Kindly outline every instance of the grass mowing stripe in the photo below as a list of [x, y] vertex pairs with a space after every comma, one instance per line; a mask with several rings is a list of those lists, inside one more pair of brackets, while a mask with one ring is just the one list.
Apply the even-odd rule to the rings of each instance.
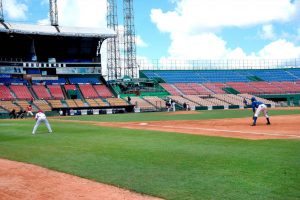
[[[247, 117], [252, 118], [253, 114], [251, 109], [247, 109], [243, 110], [220, 110], [204, 111], [200, 111], [196, 114], [173, 115], [165, 112], [141, 113], [118, 114], [116, 115], [96, 115], [76, 116], [66, 117], [62, 119], [78, 120], [95, 121], [109, 122], [113, 121], [118, 122], [141, 121], [154, 121], [177, 120], [194, 120], [215, 119], [232, 118], [236, 118]], [[281, 115], [300, 114], [300, 110], [269, 110], [269, 114], [271, 118], [275, 115]]]
[[[39, 129], [37, 135], [32, 136], [31, 132], [34, 122], [30, 121], [18, 121], [24, 128], [1, 126], [0, 139], [0, 157], [37, 164], [52, 169], [103, 182], [108, 183], [151, 195], [159, 196], [169, 199], [282, 199], [296, 199], [300, 197], [299, 187], [300, 177], [299, 167], [300, 163], [300, 140], [275, 140], [251, 141], [236, 139], [200, 136], [170, 133], [162, 133], [155, 131], [146, 131], [101, 127], [72, 123], [51, 122], [55, 134], [47, 134], [47, 129], [43, 125]], [[15, 123], [13, 120], [4, 123]]]

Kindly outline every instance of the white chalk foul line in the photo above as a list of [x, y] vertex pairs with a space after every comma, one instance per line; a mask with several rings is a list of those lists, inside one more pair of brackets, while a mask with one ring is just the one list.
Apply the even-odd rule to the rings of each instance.
[[270, 133], [254, 132], [231, 130], [217, 129], [205, 128], [189, 127], [171, 126], [152, 125], [149, 124], [147, 125], [142, 125], [145, 126], [159, 127], [170, 128], [189, 129], [190, 130], [200, 130], [209, 131], [222, 132], [239, 133], [246, 134], [263, 135], [278, 136], [293, 137], [300, 138], [300, 135], [283, 134], [277, 133]]

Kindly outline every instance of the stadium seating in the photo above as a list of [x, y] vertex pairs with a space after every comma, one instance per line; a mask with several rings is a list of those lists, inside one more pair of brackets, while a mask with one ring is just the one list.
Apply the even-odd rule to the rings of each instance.
[[33, 97], [29, 90], [28, 90], [27, 86], [23, 85], [11, 85], [10, 88], [14, 93], [18, 99], [27, 100], [31, 100]]
[[98, 95], [99, 96], [105, 98], [112, 97], [114, 96], [108, 88], [104, 85], [95, 85], [93, 86], [96, 91]]
[[0, 101], [0, 106], [9, 112], [14, 109], [17, 111], [20, 110], [20, 106], [18, 105], [17, 105], [11, 101]]
[[63, 92], [60, 85], [49, 85], [47, 86], [50, 92], [54, 99], [65, 99]]
[[160, 85], [168, 92], [172, 95], [183, 95], [176, 87], [171, 84], [165, 83], [161, 83]]
[[0, 85], [0, 100], [13, 100], [14, 98], [11, 93], [10, 89], [6, 86], [4, 85]]
[[37, 107], [43, 111], [51, 111], [52, 110], [47, 101], [45, 100], [34, 100], [34, 103]]
[[48, 91], [47, 92], [47, 88], [43, 85], [33, 85], [32, 88], [35, 93], [39, 99], [50, 99], [52, 98]]
[[62, 104], [61, 100], [48, 100], [48, 101], [50, 104], [52, 108], [63, 108], [66, 107]]
[[79, 87], [84, 98], [88, 99], [89, 98], [98, 98], [99, 96], [96, 92], [92, 85], [88, 84], [84, 84], [86, 85], [79, 85]]
[[151, 104], [143, 99], [139, 97], [131, 97], [131, 104], [132, 104], [141, 109], [146, 110], [155, 110], [155, 106]]
[[106, 99], [108, 103], [112, 106], [121, 106], [128, 105], [128, 104], [124, 99], [118, 98], [108, 98]]
[[223, 90], [221, 89], [226, 87], [226, 85], [222, 83], [204, 83], [203, 86], [204, 86], [210, 90], [217, 94], [223, 94], [227, 93]]
[[162, 99], [156, 96], [144, 96], [143, 98], [147, 101], [153, 105], [157, 108], [166, 108], [166, 101], [165, 101]]

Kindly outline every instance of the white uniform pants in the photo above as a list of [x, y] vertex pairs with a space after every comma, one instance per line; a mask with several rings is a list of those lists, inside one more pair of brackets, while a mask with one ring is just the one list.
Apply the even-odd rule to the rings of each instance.
[[269, 118], [267, 110], [267, 106], [264, 104], [262, 104], [257, 107], [259, 108], [257, 108], [254, 116], [257, 117], [258, 117], [261, 111], [263, 111], [265, 117], [268, 118]]
[[31, 115], [32, 117], [33, 115], [32, 111], [27, 111], [27, 116]]
[[52, 131], [51, 127], [47, 119], [48, 118], [39, 118], [36, 122], [36, 123], [33, 129], [32, 134], [35, 134], [36, 131], [40, 124], [40, 123], [44, 122], [46, 125], [50, 134]]

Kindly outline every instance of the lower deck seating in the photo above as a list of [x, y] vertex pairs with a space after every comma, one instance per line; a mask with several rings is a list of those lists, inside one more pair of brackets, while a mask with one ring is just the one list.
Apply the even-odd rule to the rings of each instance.
[[20, 106], [18, 105], [17, 105], [11, 101], [0, 101], [0, 107], [1, 107], [8, 111], [9, 112], [13, 110], [14, 109], [16, 110], [14, 111], [18, 111], [20, 110]]
[[154, 105], [151, 104], [143, 99], [139, 97], [131, 97], [131, 104], [132, 104], [141, 109], [148, 110], [155, 110], [155, 109]]
[[64, 108], [64, 106], [60, 100], [48, 100], [48, 101], [50, 104], [52, 108]]
[[67, 102], [68, 107], [78, 107], [74, 100], [72, 99], [65, 100], [66, 104]]
[[34, 104], [40, 109], [43, 111], [51, 111], [52, 110], [50, 106], [46, 100], [34, 100]]
[[153, 105], [157, 108], [166, 108], [166, 101], [165, 101], [162, 99], [156, 96], [144, 96], [143, 98], [147, 101]]
[[129, 104], [123, 99], [119, 98], [118, 98], [108, 98], [106, 99], [108, 103], [112, 106], [125, 106]]

